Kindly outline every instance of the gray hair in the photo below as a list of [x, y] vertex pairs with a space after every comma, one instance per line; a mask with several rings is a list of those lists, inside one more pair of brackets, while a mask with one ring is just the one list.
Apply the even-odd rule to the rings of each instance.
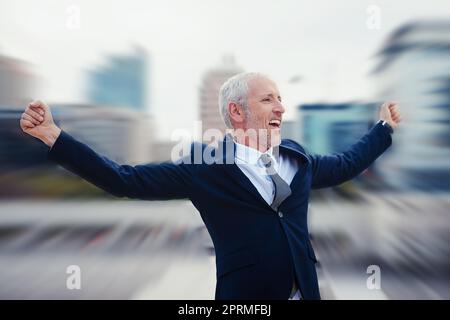
[[227, 128], [232, 128], [228, 106], [232, 102], [242, 106], [245, 112], [248, 112], [248, 106], [247, 102], [248, 94], [248, 85], [249, 81], [255, 78], [262, 77], [268, 77], [260, 73], [252, 72], [244, 72], [236, 75], [228, 79], [221, 87], [219, 93], [219, 110], [223, 120]]

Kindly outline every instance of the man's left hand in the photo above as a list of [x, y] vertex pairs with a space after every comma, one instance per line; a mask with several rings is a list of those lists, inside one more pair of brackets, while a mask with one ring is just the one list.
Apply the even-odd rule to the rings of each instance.
[[379, 114], [380, 116], [380, 120], [386, 121], [394, 130], [396, 129], [399, 123], [402, 119], [398, 110], [398, 105], [394, 102], [386, 102], [381, 105]]

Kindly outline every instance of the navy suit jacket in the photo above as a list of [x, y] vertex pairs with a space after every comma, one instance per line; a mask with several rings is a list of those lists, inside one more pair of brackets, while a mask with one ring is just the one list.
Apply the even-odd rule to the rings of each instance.
[[308, 200], [311, 189], [338, 185], [356, 176], [364, 170], [391, 145], [391, 135], [387, 128], [378, 123], [365, 135], [345, 152], [331, 155], [315, 155], [307, 153], [302, 146], [291, 140], [282, 140], [278, 152], [289, 154], [299, 160], [299, 169], [291, 183], [292, 194], [283, 201], [276, 212], [265, 201], [251, 182], [234, 162], [234, 142], [228, 137], [216, 149], [201, 145], [202, 152], [211, 155], [214, 161], [194, 158], [195, 149], [179, 161], [132, 166], [118, 164], [95, 152], [63, 131], [49, 151], [49, 158], [74, 173], [115, 196], [151, 200], [188, 198], [198, 210], [212, 239], [216, 255], [216, 299], [288, 299], [295, 276], [304, 299], [320, 299], [317, 276], [315, 266], [317, 260], [309, 238], [307, 218]]

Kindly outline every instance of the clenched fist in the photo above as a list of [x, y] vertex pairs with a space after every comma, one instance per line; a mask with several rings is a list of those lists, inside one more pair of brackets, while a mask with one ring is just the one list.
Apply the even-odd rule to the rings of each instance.
[[50, 107], [46, 104], [37, 100], [30, 103], [22, 114], [20, 121], [20, 125], [22, 130], [26, 133], [43, 141], [47, 146], [52, 147], [54, 143], [58, 137], [61, 131], [61, 129], [55, 125], [51, 112]]
[[399, 123], [402, 120], [399, 112], [397, 104], [394, 102], [386, 102], [381, 105], [380, 110], [379, 117], [380, 115], [380, 120], [386, 121], [392, 128], [392, 129], [396, 129]]

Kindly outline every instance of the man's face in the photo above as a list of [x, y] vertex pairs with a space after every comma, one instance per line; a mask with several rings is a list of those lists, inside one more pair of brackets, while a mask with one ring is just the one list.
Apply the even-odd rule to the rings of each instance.
[[[285, 110], [281, 102], [281, 97], [278, 89], [275, 83], [271, 80], [264, 77], [258, 77], [249, 81], [248, 86], [248, 113], [245, 120], [245, 130], [252, 129], [258, 131], [259, 143], [267, 143], [267, 148], [277, 145], [281, 142], [281, 128], [282, 116]], [[261, 140], [267, 140], [265, 142]]]

